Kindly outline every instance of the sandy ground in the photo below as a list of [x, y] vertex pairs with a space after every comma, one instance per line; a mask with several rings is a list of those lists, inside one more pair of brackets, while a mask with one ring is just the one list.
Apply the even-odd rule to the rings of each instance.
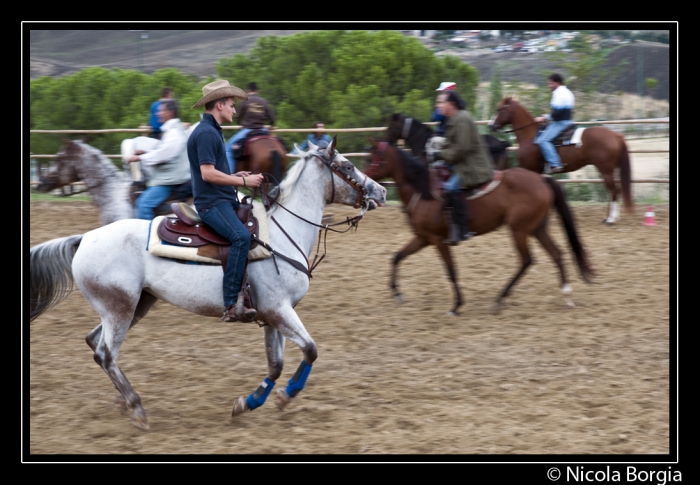
[[[84, 338], [99, 319], [77, 290], [53, 310], [23, 328], [24, 350], [25, 445], [31, 457], [51, 461], [60, 454], [78, 462], [89, 455], [108, 455], [107, 460], [129, 461], [136, 456], [188, 455], [181, 460], [211, 454], [228, 461], [322, 459], [325, 454], [354, 461], [367, 457], [393, 462], [408, 454], [443, 456], [448, 460], [471, 461], [490, 455], [565, 454], [668, 454], [670, 450], [671, 368], [669, 339], [677, 323], [670, 309], [670, 261], [669, 206], [655, 206], [656, 227], [642, 226], [643, 208], [611, 228], [600, 223], [607, 212], [602, 204], [573, 207], [580, 232], [598, 273], [592, 286], [579, 279], [557, 216], [551, 218], [552, 235], [565, 254], [576, 307], [568, 308], [560, 295], [555, 267], [535, 242], [531, 245], [536, 261], [498, 313], [491, 304], [518, 264], [508, 230], [503, 228], [455, 247], [460, 283], [467, 300], [459, 317], [446, 316], [453, 294], [437, 251], [430, 247], [404, 261], [398, 271], [405, 303], [394, 302], [388, 287], [390, 260], [412, 236], [399, 206], [390, 206], [368, 213], [356, 233], [329, 234], [326, 258], [315, 271], [309, 293], [295, 309], [318, 345], [319, 355], [305, 389], [281, 413], [271, 399], [258, 410], [231, 418], [233, 401], [254, 391], [267, 372], [262, 329], [252, 324], [225, 324], [214, 318], [202, 318], [161, 302], [128, 335], [119, 357], [121, 368], [143, 400], [152, 431], [139, 431], [111, 404], [117, 391], [93, 359]], [[97, 212], [89, 203], [32, 202], [29, 207], [29, 245], [99, 227]], [[291, 343], [285, 350], [286, 366], [277, 387], [284, 387], [301, 360], [301, 351]], [[355, 212], [333, 205], [326, 210], [337, 220]]]

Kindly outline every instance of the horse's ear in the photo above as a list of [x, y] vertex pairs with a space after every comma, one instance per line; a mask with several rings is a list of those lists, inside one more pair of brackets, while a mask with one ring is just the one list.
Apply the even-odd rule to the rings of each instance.
[[331, 143], [328, 149], [328, 153], [331, 154], [335, 153], [335, 149], [337, 142], [337, 135], [334, 135]]

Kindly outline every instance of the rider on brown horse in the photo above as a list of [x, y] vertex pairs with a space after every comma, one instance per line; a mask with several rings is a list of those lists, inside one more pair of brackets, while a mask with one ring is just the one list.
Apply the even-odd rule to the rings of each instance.
[[445, 187], [447, 194], [445, 209], [451, 210], [452, 220], [448, 238], [445, 242], [450, 245], [456, 245], [459, 241], [467, 240], [474, 235], [469, 228], [469, 223], [471, 218], [464, 200], [462, 191], [471, 190], [482, 185], [490, 180], [493, 175], [491, 160], [483, 143], [483, 139], [470, 113], [459, 106], [463, 106], [461, 99], [455, 91], [447, 91], [438, 93], [437, 100], [438, 110], [447, 117], [446, 145], [440, 150], [432, 154], [432, 158], [436, 160], [444, 160], [453, 168], [453, 172]]

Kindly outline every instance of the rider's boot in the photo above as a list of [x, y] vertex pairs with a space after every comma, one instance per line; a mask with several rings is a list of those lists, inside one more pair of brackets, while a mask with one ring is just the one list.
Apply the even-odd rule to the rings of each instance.
[[467, 240], [474, 236], [476, 234], [469, 230], [467, 221], [468, 219], [464, 201], [463, 201], [459, 192], [450, 192], [448, 196], [448, 203], [451, 214], [452, 223], [450, 225], [448, 238], [444, 242], [451, 246], [456, 246], [459, 242]]

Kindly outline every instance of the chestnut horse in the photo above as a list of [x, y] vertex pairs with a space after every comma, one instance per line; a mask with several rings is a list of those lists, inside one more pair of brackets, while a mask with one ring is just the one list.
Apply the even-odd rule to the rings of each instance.
[[[598, 169], [611, 197], [608, 216], [603, 222], [613, 224], [619, 220], [618, 191], [613, 175], [614, 170], [618, 168], [624, 204], [629, 214], [633, 214], [633, 204], [631, 194], [631, 166], [628, 149], [623, 136], [604, 127], [596, 126], [587, 128], [583, 131], [580, 143], [573, 143], [569, 145], [556, 146], [564, 168], [559, 173], [572, 172], [592, 164]], [[512, 125], [511, 132], [515, 133], [518, 144], [518, 157], [519, 166], [540, 173], [542, 172], [544, 160], [538, 145], [534, 144], [539, 125], [523, 106], [511, 97], [506, 97], [499, 102], [496, 115], [489, 122], [490, 127], [496, 131], [507, 125]]]
[[[405, 140], [406, 145], [410, 148], [414, 156], [418, 157], [425, 163], [427, 163], [426, 154], [426, 145], [429, 139], [434, 136], [434, 131], [427, 125], [414, 118], [409, 118], [395, 112], [389, 119], [387, 125], [386, 140], [391, 143], [395, 143], [399, 140]], [[489, 149], [495, 169], [502, 170], [509, 167], [509, 158], [507, 149], [511, 144], [507, 141], [501, 140], [491, 134], [482, 135], [484, 143]]]
[[[497, 308], [533, 261], [528, 246], [528, 236], [534, 236], [551, 257], [559, 271], [561, 291], [567, 303], [573, 307], [573, 302], [568, 298], [572, 291], [563, 265], [562, 254], [548, 233], [547, 224], [550, 208], [555, 207], [564, 226], [582, 278], [588, 284], [594, 273], [578, 234], [573, 217], [560, 184], [553, 178], [540, 175], [522, 168], [517, 167], [494, 173], [494, 181], [482, 193], [464, 199], [472, 216], [470, 227], [478, 236], [495, 230], [506, 223], [510, 229], [521, 261], [520, 268], [500, 293], [496, 301]], [[450, 248], [444, 241], [448, 234], [448, 223], [443, 214], [443, 201], [437, 198], [429, 184], [429, 170], [427, 166], [393, 144], [370, 138], [371, 147], [364, 172], [369, 177], [377, 181], [391, 177], [395, 182], [398, 193], [407, 214], [414, 238], [393, 257], [390, 286], [396, 299], [401, 297], [397, 283], [397, 264], [405, 258], [430, 245], [435, 246], [443, 259], [454, 289], [455, 301], [450, 313], [454, 315], [463, 303], [457, 280], [456, 270]]]
[[[268, 182], [272, 185], [278, 185], [284, 176], [287, 166], [287, 151], [283, 143], [277, 137], [266, 135], [261, 136], [256, 136], [247, 140], [244, 152], [244, 156], [236, 159], [236, 164], [235, 171], [249, 171], [253, 173], [260, 173], [265, 174]], [[255, 187], [252, 191], [254, 197], [261, 192]]]

